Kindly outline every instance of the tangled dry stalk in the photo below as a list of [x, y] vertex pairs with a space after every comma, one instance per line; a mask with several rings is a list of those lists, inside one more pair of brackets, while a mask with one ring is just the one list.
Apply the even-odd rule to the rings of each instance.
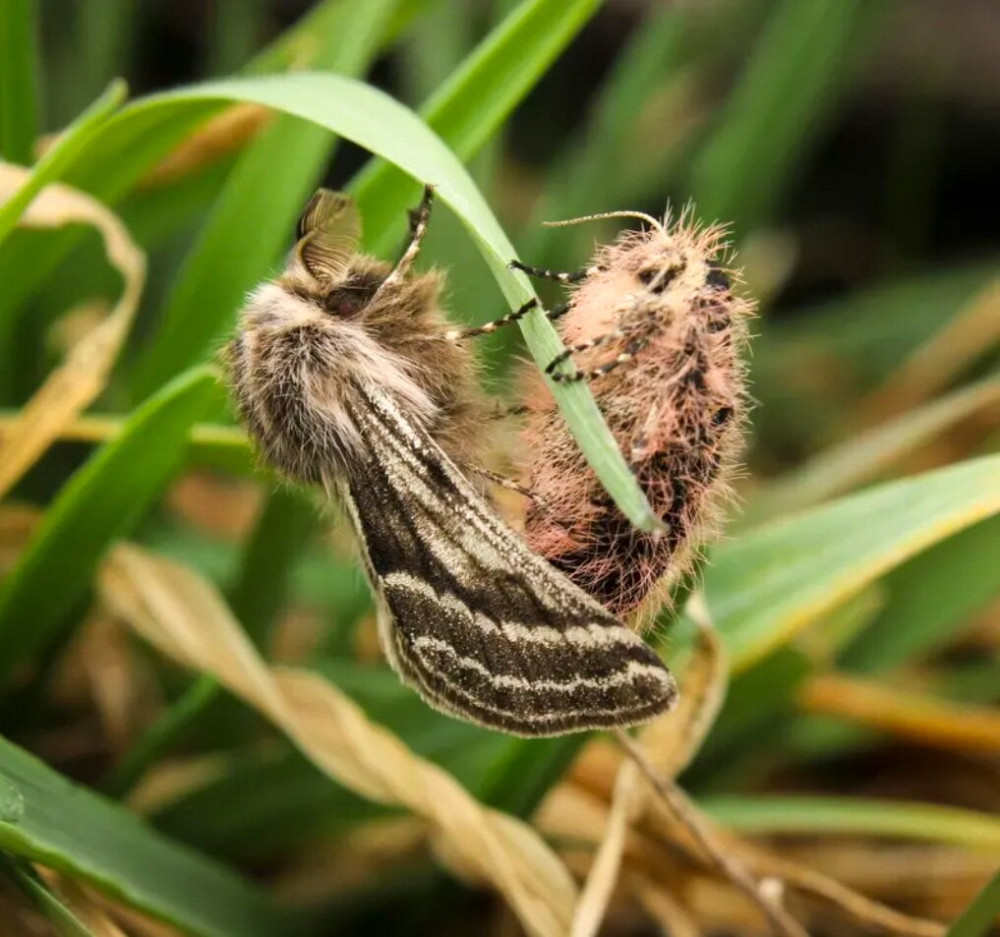
[[[32, 227], [54, 228], [73, 223], [84, 223], [94, 226], [102, 237], [107, 257], [123, 278], [124, 287], [120, 297], [107, 316], [74, 345], [63, 364], [54, 370], [21, 410], [13, 425], [5, 428], [0, 453], [0, 496], [4, 495], [61, 433], [104, 389], [112, 366], [125, 339], [137, 308], [145, 277], [145, 257], [119, 218], [97, 201], [84, 193], [59, 183], [48, 186], [33, 200], [20, 220], [20, 224]], [[0, 162], [0, 202], [6, 201], [23, 185], [30, 173], [20, 167]]]
[[[361, 796], [383, 803], [403, 806], [425, 820], [438, 853], [463, 880], [488, 882], [503, 894], [527, 931], [545, 937], [589, 937], [597, 932], [617, 884], [629, 837], [640, 828], [666, 842], [752, 898], [782, 934], [805, 934], [779, 903], [784, 884], [834, 906], [842, 916], [884, 932], [929, 937], [944, 933], [940, 925], [898, 914], [822, 876], [772, 856], [728, 834], [722, 836], [670, 780], [694, 755], [722, 696], [724, 663], [715, 634], [703, 628], [700, 650], [689, 668], [687, 704], [639, 734], [638, 758], [621, 762], [611, 800], [596, 803], [593, 841], [597, 844], [583, 892], [579, 895], [569, 868], [541, 835], [587, 837], [584, 816], [577, 807], [560, 812], [560, 800], [574, 793], [572, 780], [558, 788], [532, 825], [479, 804], [449, 773], [414, 754], [403, 741], [369, 720], [349, 698], [319, 676], [301, 668], [267, 666], [251, 645], [214, 587], [192, 571], [132, 545], [121, 544], [107, 557], [98, 580], [103, 605], [166, 655], [189, 668], [214, 675], [228, 689], [272, 720], [320, 769]], [[672, 899], [655, 891], [666, 887], [647, 867], [629, 868], [623, 880], [642, 905], [665, 915]]]

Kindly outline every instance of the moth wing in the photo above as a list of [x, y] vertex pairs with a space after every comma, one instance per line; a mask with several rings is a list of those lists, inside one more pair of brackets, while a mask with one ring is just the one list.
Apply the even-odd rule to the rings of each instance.
[[345, 272], [352, 257], [356, 254], [362, 233], [361, 218], [355, 202], [349, 195], [320, 188], [312, 197], [300, 217], [297, 230], [298, 241], [295, 252], [297, 258], [313, 277], [321, 281], [334, 281]]
[[395, 669], [437, 708], [487, 726], [522, 735], [539, 736], [643, 722], [670, 708], [677, 696], [674, 680], [657, 655], [634, 633], [535, 553], [506, 525], [421, 427], [414, 424], [385, 392], [370, 384], [359, 391], [354, 417], [369, 455], [346, 485], [343, 493], [359, 535], [369, 574], [379, 599], [381, 641]]

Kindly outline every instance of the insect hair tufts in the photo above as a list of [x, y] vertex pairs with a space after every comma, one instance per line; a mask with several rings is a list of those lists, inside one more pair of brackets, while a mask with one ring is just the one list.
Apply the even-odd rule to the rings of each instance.
[[586, 268], [576, 274], [549, 274], [569, 288], [568, 308], [557, 324], [567, 350], [551, 362], [545, 372], [556, 382], [587, 381], [613, 434], [664, 530], [648, 534], [633, 527], [602, 488], [539, 381], [532, 379], [524, 399], [527, 407], [525, 485], [536, 498], [525, 519], [528, 544], [618, 616], [658, 608], [669, 586], [691, 569], [700, 545], [711, 535], [730, 493], [729, 482], [735, 472], [748, 400], [745, 383], [745, 356], [752, 305], [733, 290], [739, 274], [725, 265], [729, 249], [721, 226], [698, 227], [687, 207], [675, 221], [659, 222], [641, 212], [610, 212], [572, 220], [568, 223], [611, 217], [638, 218], [649, 224], [645, 230], [623, 232], [613, 243], [599, 247]]

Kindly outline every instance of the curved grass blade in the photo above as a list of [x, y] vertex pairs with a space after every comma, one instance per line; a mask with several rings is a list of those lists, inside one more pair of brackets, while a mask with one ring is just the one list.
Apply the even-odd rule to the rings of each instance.
[[691, 190], [702, 217], [733, 222], [741, 234], [767, 220], [823, 122], [858, 69], [859, 51], [888, 5], [855, 0], [781, 0], [772, 11], [750, 60], [739, 79], [720, 124], [696, 158], [691, 175]]
[[[599, 0], [529, 0], [517, 6], [489, 35], [420, 109], [420, 116], [464, 162], [472, 158], [495, 133], [552, 62], [599, 8]], [[390, 163], [379, 161], [368, 166], [351, 185], [365, 220], [365, 246], [378, 254], [391, 249], [403, 228], [402, 207], [418, 198], [420, 185]]]
[[66, 780], [48, 766], [4, 739], [0, 739], [0, 776], [6, 777], [24, 793], [24, 813], [17, 821], [0, 821], [0, 849], [84, 880], [111, 897], [177, 926], [187, 933], [215, 937], [267, 937], [274, 934], [295, 934], [298, 926], [293, 915], [279, 911], [266, 897], [226, 868], [168, 839], [120, 806]]
[[992, 877], [970, 905], [948, 930], [946, 937], [986, 937], [1000, 915], [1000, 870]]
[[[520, 306], [535, 295], [525, 276], [508, 271], [507, 264], [515, 255], [514, 248], [459, 159], [415, 114], [377, 89], [337, 75], [302, 73], [264, 78], [213, 82], [146, 98], [123, 111], [120, 120], [154, 120], [158, 113], [165, 117], [216, 100], [251, 101], [318, 123], [394, 162], [415, 179], [436, 184], [439, 197], [452, 207], [471, 233], [512, 309]], [[635, 481], [588, 388], [581, 382], [561, 383], [548, 383], [577, 441], [609, 493], [626, 516], [641, 529], [651, 531], [662, 527]], [[537, 310], [521, 321], [523, 334], [535, 360], [542, 368], [564, 348], [553, 326]]]
[[705, 593], [715, 622], [725, 640], [734, 669], [743, 670], [792, 638], [799, 630], [859, 592], [870, 583], [932, 545], [1000, 511], [1000, 455], [972, 460], [910, 479], [890, 483], [746, 533], [738, 539], [719, 546], [706, 572]]
[[953, 844], [995, 852], [1000, 851], [1000, 818], [968, 809], [900, 800], [776, 795], [763, 797], [718, 796], [699, 800], [699, 805], [720, 823], [747, 834], [775, 835], [798, 833], [813, 835], [826, 833], [879, 836]]
[[123, 103], [127, 94], [127, 87], [122, 80], [114, 80], [103, 94], [68, 127], [33, 168], [29, 177], [17, 192], [0, 207], [0, 246], [17, 223], [18, 219], [34, 198], [46, 185], [61, 178], [63, 172], [94, 137], [101, 126]]
[[[136, 369], [132, 382], [135, 400], [143, 398], [180, 371], [201, 359], [228, 327], [245, 294], [269, 273], [287, 244], [295, 220], [335, 149], [336, 139], [330, 128], [280, 114], [271, 126], [243, 151], [214, 203], [210, 217], [187, 256], [167, 300], [160, 323]], [[365, 3], [345, 4], [318, 38], [320, 47], [314, 67], [348, 75], [362, 75], [381, 46], [382, 35], [397, 0], [371, 0]]]
[[0, 680], [8, 678], [14, 668], [56, 640], [72, 609], [86, 594], [93, 573], [105, 550], [113, 541], [131, 531], [181, 463], [190, 428], [219, 394], [215, 374], [204, 367], [180, 376], [135, 411], [119, 436], [96, 453], [70, 478], [48, 509], [39, 529], [0, 589]]
[[0, 154], [8, 161], [28, 166], [32, 161], [39, 116], [38, 109], [38, 79], [37, 8], [35, 0], [6, 0], [0, 7]]

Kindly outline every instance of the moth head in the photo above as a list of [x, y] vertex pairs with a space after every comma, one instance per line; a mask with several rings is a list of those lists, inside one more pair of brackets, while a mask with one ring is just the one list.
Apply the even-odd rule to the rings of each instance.
[[329, 313], [340, 318], [351, 318], [359, 314], [372, 298], [384, 279], [384, 274], [361, 259], [358, 253], [362, 229], [357, 205], [350, 196], [321, 188], [313, 195], [299, 219], [297, 230], [297, 240], [289, 265], [289, 272], [304, 283], [316, 303]]

